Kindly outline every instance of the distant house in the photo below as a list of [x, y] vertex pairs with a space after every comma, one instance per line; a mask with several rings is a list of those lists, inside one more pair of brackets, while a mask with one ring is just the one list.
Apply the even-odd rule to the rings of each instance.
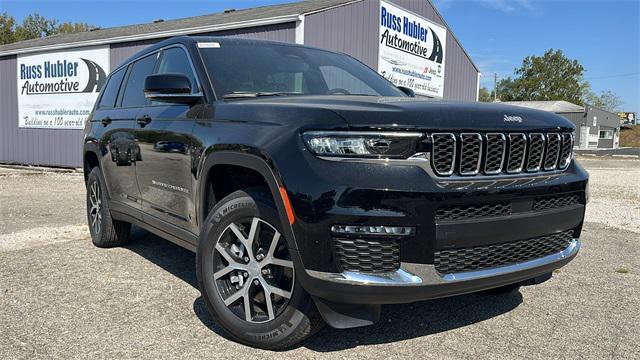
[[502, 103], [506, 104], [541, 110], [555, 113], [569, 119], [576, 127], [576, 137], [575, 146], [582, 149], [591, 148], [617, 148], [619, 143], [620, 125], [619, 115], [604, 110], [588, 104], [585, 107], [565, 101], [512, 101]]

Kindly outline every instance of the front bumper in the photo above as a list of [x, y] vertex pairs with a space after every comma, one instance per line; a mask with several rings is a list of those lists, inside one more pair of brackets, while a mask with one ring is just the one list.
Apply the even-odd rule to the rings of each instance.
[[[404, 303], [473, 292], [528, 280], [551, 272], [569, 262], [577, 254], [585, 207], [585, 189], [588, 175], [575, 161], [563, 172], [497, 177], [474, 177], [455, 179], [433, 177], [423, 167], [358, 162], [346, 163], [319, 159], [311, 155], [293, 152], [290, 161], [295, 163], [294, 171], [281, 173], [295, 213], [295, 221], [291, 226], [293, 237], [290, 246], [296, 268], [296, 275], [302, 286], [313, 296], [338, 303], [367, 304]], [[444, 270], [441, 254], [462, 249], [475, 249], [513, 243], [570, 231], [566, 243], [534, 256], [495, 262], [477, 267], [489, 270], [471, 271], [463, 265], [452, 271]], [[351, 225], [404, 226], [415, 229], [410, 236], [383, 239], [364, 236], [350, 236], [357, 239], [374, 240], [384, 245], [374, 248], [367, 244], [352, 242], [348, 255], [343, 246], [348, 237], [331, 233], [332, 225]], [[438, 217], [441, 209], [480, 207], [500, 203], [510, 207], [506, 213], [461, 217]], [[572, 196], [577, 200], [567, 204], [536, 209], [536, 201], [550, 196]], [[394, 257], [394, 271], [366, 271], [367, 267], [389, 257]], [[350, 268], [344, 260], [357, 259], [363, 246], [366, 259]], [[396, 250], [386, 251], [385, 246], [394, 241], [398, 243]]]
[[400, 269], [392, 273], [378, 274], [368, 274], [349, 272], [334, 273], [306, 270], [300, 275], [307, 291], [312, 295], [329, 301], [358, 304], [380, 304], [405, 303], [474, 292], [509, 284], [525, 281], [550, 272], [567, 264], [576, 256], [580, 248], [580, 239], [573, 239], [565, 249], [557, 253], [540, 258], [516, 264], [483, 270], [446, 274], [441, 274], [436, 271], [434, 265], [410, 263], [402, 263]]

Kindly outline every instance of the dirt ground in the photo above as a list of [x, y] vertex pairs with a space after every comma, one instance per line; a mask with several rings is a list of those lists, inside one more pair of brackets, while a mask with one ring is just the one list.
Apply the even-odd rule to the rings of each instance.
[[591, 198], [582, 239], [583, 246], [577, 258], [546, 283], [505, 295], [476, 294], [409, 304], [383, 307], [382, 321], [374, 326], [348, 330], [325, 329], [298, 347], [281, 354], [253, 349], [228, 340], [208, 314], [196, 285], [193, 254], [142, 230], [135, 228], [132, 242], [125, 247], [106, 250], [93, 247], [86, 228], [83, 177], [76, 173], [64, 174], [0, 168], [0, 359], [95, 358], [241, 358], [276, 357], [299, 358], [390, 358], [401, 357], [441, 359], [590, 358], [636, 359], [640, 357], [640, 240], [640, 160], [585, 159], [580, 162], [590, 171]]

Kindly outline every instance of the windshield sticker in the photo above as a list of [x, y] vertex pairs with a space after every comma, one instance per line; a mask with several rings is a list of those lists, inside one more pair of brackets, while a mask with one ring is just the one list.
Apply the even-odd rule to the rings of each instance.
[[197, 44], [198, 48], [220, 48], [220, 43], [218, 42], [198, 42]]

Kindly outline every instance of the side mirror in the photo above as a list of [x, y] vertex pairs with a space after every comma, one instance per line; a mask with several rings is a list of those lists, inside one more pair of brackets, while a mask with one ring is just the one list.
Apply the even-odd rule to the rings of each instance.
[[416, 96], [414, 91], [411, 89], [407, 87], [402, 86], [398, 86], [397, 88], [410, 97], [414, 97]]
[[188, 77], [182, 74], [166, 73], [164, 74], [156, 74], [147, 76], [145, 80], [144, 92], [145, 98], [154, 101], [177, 103], [194, 103], [202, 97], [201, 93], [192, 94], [192, 86]]

